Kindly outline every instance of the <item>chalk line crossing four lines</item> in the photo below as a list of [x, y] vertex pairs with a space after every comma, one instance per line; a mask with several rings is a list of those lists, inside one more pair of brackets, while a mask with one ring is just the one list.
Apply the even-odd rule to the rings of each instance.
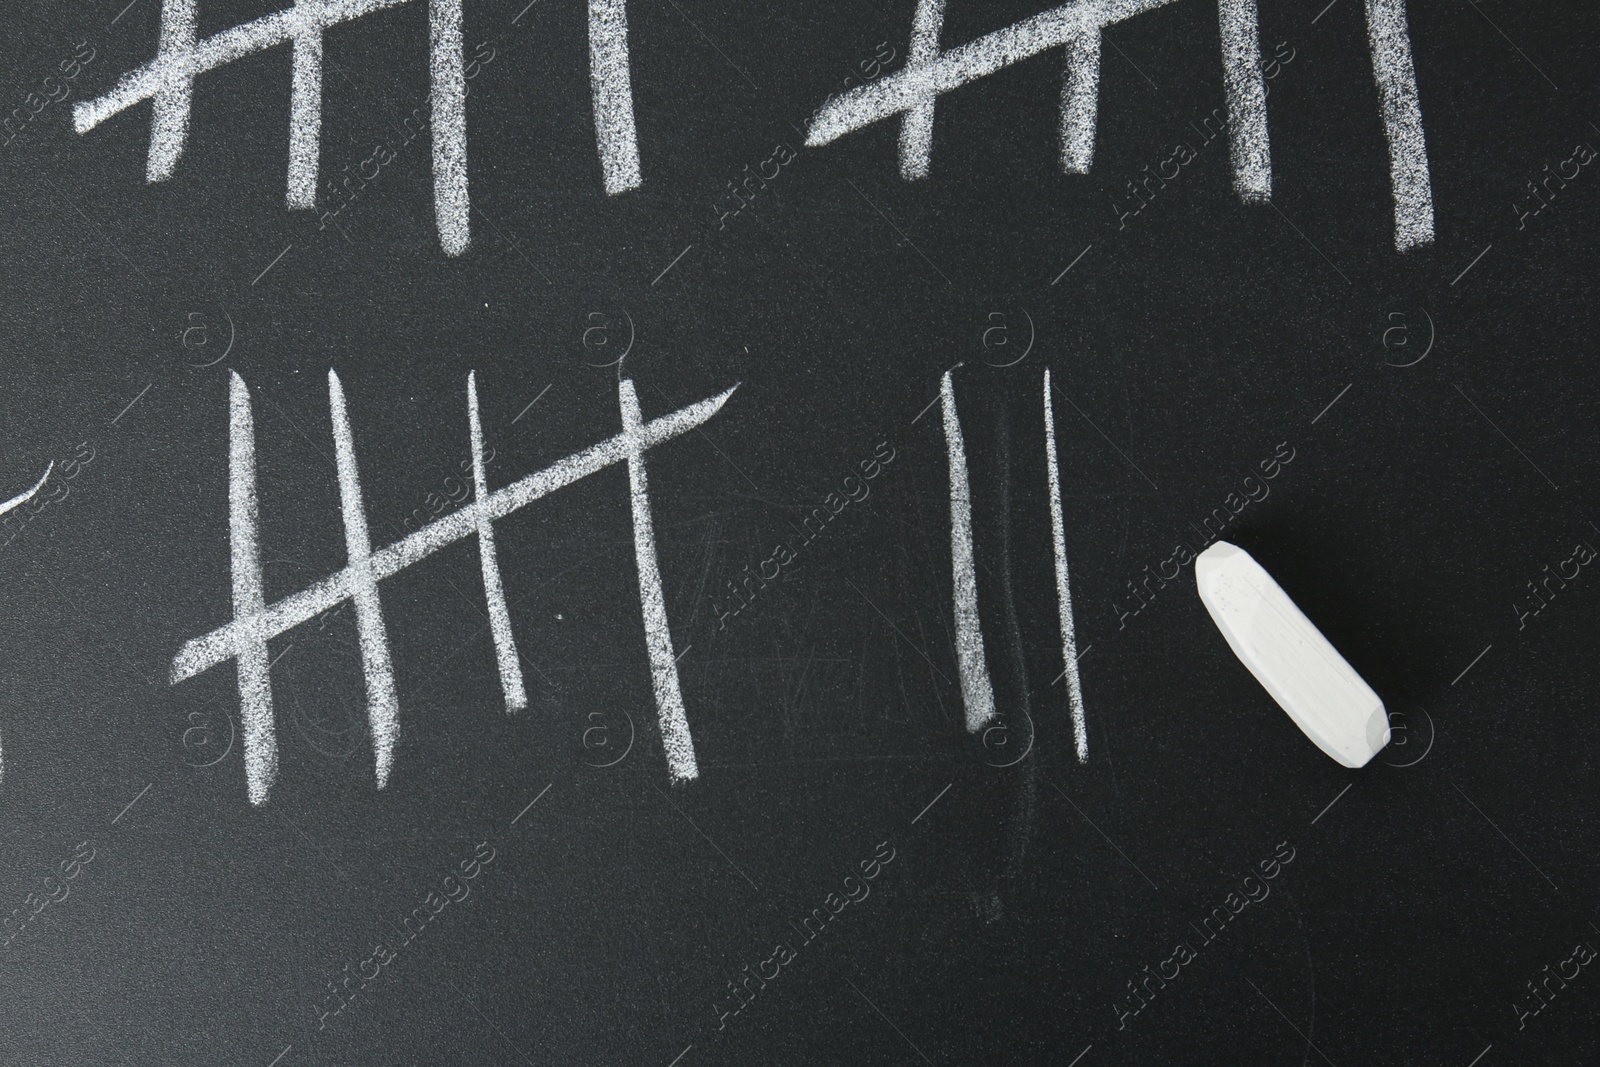
[[[1063, 48], [1065, 68], [1061, 97], [1060, 160], [1064, 173], [1088, 173], [1096, 138], [1102, 29], [1175, 0], [1072, 0], [946, 51], [939, 48], [945, 0], [917, 0], [908, 63], [899, 71], [831, 98], [817, 111], [806, 133], [807, 147], [819, 147], [883, 119], [903, 115], [898, 149], [901, 175], [908, 179], [926, 178], [930, 167], [935, 98], [1049, 49]], [[1402, 251], [1432, 242], [1433, 210], [1429, 170], [1404, 0], [1366, 0], [1368, 39], [1390, 158], [1396, 248]], [[1246, 203], [1271, 200], [1271, 165], [1256, 0], [1217, 0], [1234, 188]]]
[[[74, 106], [74, 127], [80, 135], [135, 104], [152, 100], [152, 129], [146, 168], [148, 182], [170, 179], [186, 144], [195, 79], [201, 74], [286, 42], [292, 45], [287, 206], [303, 210], [315, 207], [320, 152], [323, 34], [327, 28], [408, 3], [413, 0], [300, 0], [291, 7], [199, 40], [196, 0], [163, 0], [156, 58], [124, 75], [112, 91]], [[428, 0], [432, 154], [436, 224], [444, 252], [461, 255], [470, 244], [462, 0]], [[641, 185], [631, 80], [625, 0], [588, 0], [588, 22], [591, 82], [598, 145], [606, 193], [614, 195]]]
[[[973, 542], [971, 491], [964, 438], [957, 409], [951, 370], [941, 377], [940, 398], [949, 469], [952, 578], [956, 654], [967, 729], [975, 734], [997, 716], [980, 623]], [[1076, 752], [1079, 763], [1088, 761], [1088, 740], [1069, 584], [1059, 465], [1057, 455], [1049, 369], [1043, 376], [1043, 413], [1046, 435], [1048, 485], [1058, 613]]]
[[468, 378], [468, 405], [475, 491], [473, 502], [380, 549], [371, 547], [342, 383], [330, 369], [329, 392], [348, 562], [345, 568], [282, 600], [266, 604], [260, 556], [254, 422], [248, 388], [236, 372], [230, 382], [229, 514], [234, 620], [185, 643], [174, 658], [170, 678], [174, 685], [233, 658], [237, 665], [248, 795], [252, 805], [265, 803], [276, 776], [277, 756], [267, 641], [347, 600], [354, 602], [379, 789], [387, 783], [400, 730], [398, 700], [377, 584], [456, 541], [477, 535], [497, 661], [508, 712], [527, 705], [499, 569], [492, 523], [554, 491], [615, 464], [627, 464], [646, 643], [669, 773], [675, 781], [694, 779], [699, 774], [684, 709], [666, 613], [649, 503], [644, 456], [648, 450], [697, 428], [719, 412], [737, 387], [647, 422], [643, 418], [631, 379], [618, 382], [622, 432], [493, 492], [485, 485], [482, 436], [474, 374]]

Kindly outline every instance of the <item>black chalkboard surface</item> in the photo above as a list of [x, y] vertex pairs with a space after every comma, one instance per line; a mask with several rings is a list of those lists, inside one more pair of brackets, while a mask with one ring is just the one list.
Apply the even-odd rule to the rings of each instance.
[[[0, 120], [4, 347], [0, 530], [0, 1064], [1061, 1064], [1549, 1064], [1600, 1060], [1596, 724], [1600, 437], [1592, 300], [1600, 194], [1593, 10], [1484, 0], [1096, 0], [767, 5], [678, 0], [116, 0], [0, 10], [7, 116]], [[1358, 771], [1320, 753], [1234, 656], [1196, 594], [1193, 557], [1220, 538], [1250, 551], [1385, 702], [1392, 740]]]

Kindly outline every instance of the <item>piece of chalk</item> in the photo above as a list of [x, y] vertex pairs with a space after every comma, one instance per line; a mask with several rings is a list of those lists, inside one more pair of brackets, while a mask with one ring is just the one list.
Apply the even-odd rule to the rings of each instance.
[[1390, 731], [1383, 702], [1299, 609], [1266, 570], [1244, 550], [1220, 540], [1196, 557], [1195, 570], [1199, 596], [1234, 653], [1296, 724], [1325, 753], [1346, 767], [1361, 768], [1390, 741]]

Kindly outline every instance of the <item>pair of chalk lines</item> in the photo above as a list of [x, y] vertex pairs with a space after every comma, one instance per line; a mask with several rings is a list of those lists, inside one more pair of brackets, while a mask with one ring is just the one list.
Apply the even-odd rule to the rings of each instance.
[[[951, 370], [943, 373], [940, 391], [949, 473], [953, 603], [957, 662], [968, 731], [976, 734], [997, 716], [988, 668], [979, 615], [972, 529], [971, 489], [964, 440], [956, 404]], [[1077, 758], [1081, 763], [1088, 760], [1088, 741], [1069, 582], [1061, 488], [1049, 369], [1043, 374], [1043, 415], [1046, 434], [1047, 472], [1058, 615]]]
[[[314, 208], [320, 160], [324, 30], [413, 0], [298, 0], [293, 6], [203, 39], [198, 38], [197, 0], [163, 0], [156, 58], [124, 75], [111, 92], [74, 105], [73, 124], [80, 135], [144, 99], [152, 101], [152, 129], [145, 174], [151, 183], [170, 179], [186, 145], [195, 78], [199, 75], [286, 42], [292, 45], [287, 200], [289, 209]], [[432, 159], [436, 224], [443, 250], [450, 255], [463, 254], [470, 244], [462, 0], [428, 0]], [[598, 146], [606, 194], [615, 195], [641, 185], [630, 71], [626, 0], [588, 0], [590, 75]]]
[[276, 603], [266, 603], [260, 555], [254, 421], [248, 387], [236, 372], [230, 378], [229, 511], [233, 620], [184, 644], [174, 658], [169, 677], [173, 685], [233, 658], [237, 665], [248, 794], [252, 805], [264, 804], [276, 777], [277, 751], [267, 641], [349, 599], [354, 604], [379, 789], [387, 784], [399, 735], [399, 706], [377, 584], [454, 542], [476, 535], [502, 690], [510, 712], [527, 703], [499, 569], [493, 522], [560, 488], [615, 464], [627, 464], [642, 613], [653, 686], [669, 773], [675, 782], [695, 779], [699, 773], [682, 699], [657, 558], [644, 458], [647, 450], [699, 427], [720, 411], [737, 387], [645, 422], [631, 378], [617, 383], [622, 432], [493, 492], [486, 485], [475, 373], [468, 377], [468, 407], [475, 495], [471, 503], [382, 548], [372, 548], [342, 383], [330, 368], [329, 395], [348, 563], [345, 568]]
[[[898, 151], [900, 174], [909, 181], [926, 177], [930, 171], [934, 109], [936, 97], [1050, 49], [1063, 49], [1065, 69], [1060, 108], [1059, 151], [1062, 171], [1080, 175], [1090, 171], [1096, 136], [1103, 29], [1176, 0], [1072, 0], [946, 51], [939, 46], [946, 0], [918, 0], [913, 17], [910, 53], [906, 67], [872, 83], [856, 87], [829, 99], [810, 121], [805, 145], [816, 148], [883, 119], [902, 115]], [[1434, 230], [1431, 182], [1404, 0], [1366, 0], [1368, 41], [1389, 153], [1395, 247], [1402, 251], [1432, 242]], [[1272, 192], [1272, 172], [1256, 0], [1217, 0], [1234, 190], [1245, 202], [1268, 202]]]

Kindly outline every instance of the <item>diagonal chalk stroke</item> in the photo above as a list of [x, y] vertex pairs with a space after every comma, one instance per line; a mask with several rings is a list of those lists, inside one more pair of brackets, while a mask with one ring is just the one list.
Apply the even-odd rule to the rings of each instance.
[[1081, 686], [1068, 572], [1060, 476], [1052, 402], [1050, 371], [1044, 370], [1043, 390], [1049, 493], [1059, 617], [1070, 709], [1078, 761], [1085, 764], [1088, 758], [1086, 719]]
[[987, 666], [978, 610], [976, 574], [973, 551], [971, 498], [964, 442], [957, 412], [951, 373], [947, 370], [941, 378], [941, 399], [949, 467], [953, 601], [956, 629], [956, 651], [968, 732], [976, 732], [995, 717], [994, 697]]
[[230, 386], [229, 521], [233, 579], [234, 620], [185, 643], [174, 657], [169, 679], [174, 685], [233, 658], [238, 661], [247, 782], [251, 804], [264, 804], [276, 774], [276, 746], [266, 645], [269, 640], [350, 599], [356, 604], [380, 788], [391, 766], [399, 722], [388, 643], [378, 602], [377, 583], [554, 491], [615, 464], [628, 463], [635, 507], [636, 550], [640, 558], [641, 591], [664, 738], [675, 775], [693, 777], [692, 750], [672, 660], [643, 474], [643, 456], [649, 449], [697, 428], [721, 410], [737, 387], [643, 423], [629, 379], [619, 386], [625, 431], [499, 489], [481, 493], [469, 504], [380, 549], [370, 546], [342, 386], [330, 371], [330, 393], [348, 560], [347, 567], [280, 601], [265, 604], [260, 565], [254, 429], [248, 392], [242, 378], [233, 373]]

